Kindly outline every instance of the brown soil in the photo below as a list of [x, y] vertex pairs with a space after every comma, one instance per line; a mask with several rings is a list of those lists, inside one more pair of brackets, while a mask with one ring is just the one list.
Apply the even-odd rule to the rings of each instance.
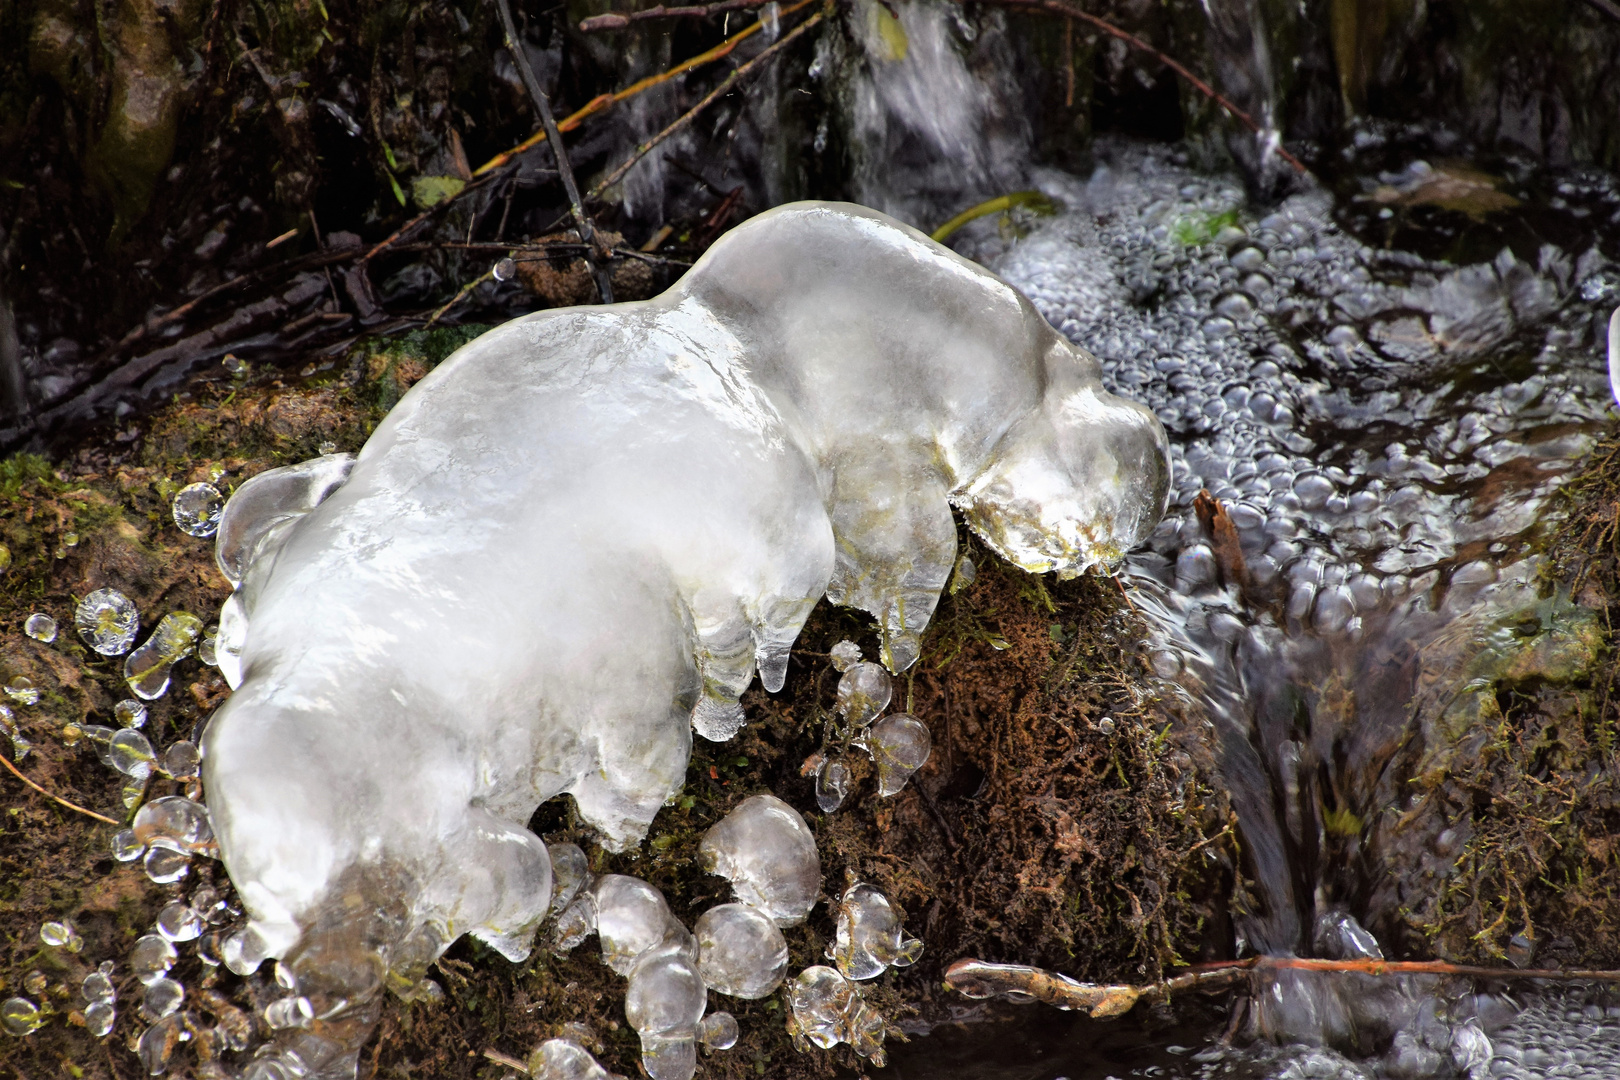
[[[700, 834], [745, 796], [769, 789], [802, 810], [818, 838], [828, 894], [835, 900], [851, 877], [875, 883], [904, 910], [906, 927], [927, 943], [919, 963], [862, 986], [893, 1024], [918, 1015], [939, 1019], [953, 1001], [940, 972], [959, 955], [1046, 965], [1082, 978], [1139, 981], [1229, 947], [1223, 904], [1234, 856], [1218, 834], [1228, 814], [1167, 734], [1173, 720], [1143, 671], [1137, 622], [1111, 579], [1090, 576], [1060, 584], [1004, 566], [963, 533], [979, 579], [942, 603], [916, 671], [896, 681], [896, 701], [931, 727], [934, 753], [901, 795], [879, 800], [855, 753], [859, 784], [840, 813], [819, 815], [804, 765], [827, 741], [836, 676], [825, 653], [844, 636], [875, 652], [868, 618], [822, 605], [800, 639], [783, 693], [746, 696], [750, 726], [731, 744], [696, 743], [684, 795], [661, 813], [639, 851], [613, 857], [590, 845], [564, 798], [542, 807], [530, 825], [549, 838], [581, 840], [599, 871], [631, 872], [660, 886], [683, 921], [727, 896], [724, 882], [697, 870], [693, 857]], [[120, 663], [84, 649], [70, 623], [76, 600], [94, 587], [117, 586], [138, 604], [145, 634], [163, 613], [183, 608], [211, 621], [228, 588], [212, 565], [212, 543], [181, 534], [168, 514], [173, 491], [225, 468], [224, 488], [265, 469], [315, 455], [323, 442], [354, 450], [400, 393], [468, 335], [450, 330], [355, 352], [345, 364], [292, 381], [207, 382], [150, 419], [53, 463], [19, 456], [0, 464], [0, 537], [12, 559], [0, 600], [0, 682], [26, 674], [44, 693], [37, 707], [12, 706], [33, 749], [19, 767], [42, 788], [111, 818], [126, 819], [118, 778], [83, 741], [69, 745], [65, 725], [114, 722], [110, 707], [125, 696]], [[200, 858], [180, 884], [160, 887], [108, 854], [113, 828], [51, 802], [5, 774], [0, 792], [0, 998], [20, 993], [30, 971], [46, 975], [47, 1025], [26, 1039], [0, 1038], [0, 1073], [22, 1077], [135, 1078], [140, 990], [124, 960], [163, 904], [207, 881], [227, 888], [222, 866]], [[445, 991], [439, 1003], [391, 1003], [362, 1057], [362, 1076], [502, 1077], [509, 1071], [482, 1055], [489, 1048], [522, 1060], [541, 1039], [566, 1032], [590, 1043], [607, 1068], [637, 1076], [637, 1040], [622, 1020], [623, 982], [596, 959], [593, 941], [562, 958], [541, 949], [518, 966], [463, 938], [431, 973]], [[743, 1035], [735, 1049], [704, 1058], [700, 1076], [810, 1077], [863, 1068], [846, 1047], [800, 1055], [789, 1045], [781, 994], [760, 1002], [712, 1001], [737, 1016]], [[228, 691], [215, 670], [186, 659], [144, 729], [159, 749], [191, 734]], [[79, 981], [102, 959], [118, 963], [119, 1021], [99, 1044], [81, 1027]], [[246, 1009], [265, 993], [265, 976], [242, 979], [202, 964], [188, 944], [174, 972], [196, 1005], [205, 987]], [[819, 904], [807, 925], [788, 932], [794, 971], [820, 961], [834, 929], [830, 908]], [[41, 922], [70, 918], [86, 939], [78, 955], [40, 944]], [[55, 616], [60, 634], [49, 646], [24, 637], [21, 623], [34, 610]], [[197, 1076], [195, 1044], [175, 1049], [169, 1075]], [[146, 797], [169, 793], [173, 782], [154, 781]]]

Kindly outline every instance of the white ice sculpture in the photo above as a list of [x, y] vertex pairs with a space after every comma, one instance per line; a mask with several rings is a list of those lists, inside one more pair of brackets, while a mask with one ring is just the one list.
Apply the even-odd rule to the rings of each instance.
[[[537, 312], [493, 330], [461, 349], [408, 392], [355, 458], [333, 455], [252, 478], [235, 493], [218, 528], [218, 563], [236, 589], [221, 614], [217, 655], [235, 691], [206, 730], [204, 774], [222, 857], [251, 916], [242, 955], [283, 957], [316, 1009], [344, 1001], [358, 1031], [388, 968], [419, 969], [466, 931], [515, 959], [526, 955], [551, 897], [546, 847], [523, 826], [539, 802], [566, 792], [612, 847], [632, 845], [683, 780], [693, 732], [727, 738], [743, 721], [737, 699], [758, 668], [767, 690], [782, 687], [789, 647], [820, 596], [876, 615], [891, 670], [907, 668], [956, 558], [953, 503], [990, 546], [1024, 569], [1069, 575], [1117, 557], [1146, 536], [1162, 513], [1168, 489], [1166, 438], [1152, 413], [1102, 390], [1097, 360], [1056, 334], [1023, 296], [989, 272], [881, 214], [852, 205], [801, 203], [762, 214], [727, 234], [670, 290], [649, 302]], [[346, 1075], [354, 1055], [335, 1019], [322, 1022], [333, 1046], [300, 1045], [315, 1074]]]

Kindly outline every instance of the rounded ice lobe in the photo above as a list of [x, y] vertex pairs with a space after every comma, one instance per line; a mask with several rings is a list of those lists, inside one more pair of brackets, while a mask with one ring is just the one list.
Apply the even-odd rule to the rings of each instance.
[[129, 967], [141, 982], [148, 986], [165, 977], [178, 958], [178, 954], [173, 945], [165, 938], [156, 934], [148, 934], [138, 939], [128, 958]]
[[625, 875], [603, 875], [591, 887], [596, 909], [596, 929], [600, 939], [603, 961], [618, 974], [627, 975], [643, 953], [674, 938], [686, 935], [686, 931], [671, 913], [661, 891], [643, 880]]
[[931, 732], [922, 722], [906, 713], [897, 713], [883, 718], [873, 725], [865, 741], [877, 767], [879, 795], [886, 797], [898, 794], [917, 770], [928, 760], [931, 752]]
[[193, 537], [202, 538], [213, 536], [218, 528], [225, 503], [222, 494], [210, 483], [195, 483], [182, 488], [175, 496], [172, 505], [172, 514], [176, 525], [184, 532]]
[[550, 910], [551, 915], [558, 916], [572, 904], [583, 888], [589, 885], [592, 878], [587, 857], [581, 848], [571, 843], [562, 842], [546, 845], [551, 864], [553, 877], [553, 891]]
[[843, 674], [837, 686], [836, 709], [853, 726], [863, 726], [882, 713], [892, 698], [892, 679], [881, 665], [867, 662], [858, 662], [849, 667]]
[[706, 833], [699, 846], [698, 858], [706, 870], [730, 880], [737, 899], [767, 914], [780, 928], [796, 925], [808, 915], [820, 891], [821, 869], [813, 835], [799, 813], [780, 799], [767, 793], [748, 797]]
[[151, 701], [161, 697], [169, 689], [171, 666], [193, 652], [203, 630], [203, 622], [196, 616], [183, 611], [170, 613], [163, 618], [147, 641], [127, 657], [124, 666], [124, 676], [133, 693], [140, 698]]
[[144, 804], [137, 813], [132, 826], [136, 843], [155, 848], [164, 848], [187, 853], [207, 853], [213, 849], [215, 839], [207, 808], [199, 803], [181, 796], [166, 796]]
[[823, 1049], [830, 1049], [841, 1041], [846, 1015], [851, 1012], [860, 997], [852, 984], [835, 969], [817, 964], [800, 973], [789, 987], [789, 999], [794, 1027], [792, 1031], [796, 1038], [802, 1038]]
[[783, 982], [789, 958], [786, 941], [777, 925], [762, 912], [746, 904], [732, 903], [717, 906], [704, 912], [692, 928], [699, 948], [698, 971], [705, 984], [720, 993], [748, 1000], [763, 998], [773, 992]]
[[864, 980], [876, 977], [889, 967], [909, 966], [922, 954], [923, 942], [905, 934], [899, 917], [886, 897], [878, 889], [866, 884], [856, 884], [845, 892], [839, 909], [835, 942], [832, 953], [840, 971], [851, 980]]
[[112, 766], [118, 771], [138, 780], [143, 780], [149, 776], [156, 757], [148, 739], [138, 729], [124, 728], [113, 734], [109, 743], [109, 752]]
[[824, 813], [835, 813], [843, 804], [853, 785], [853, 776], [847, 764], [839, 756], [828, 756], [821, 763], [816, 772], [815, 793], [819, 809]]
[[840, 672], [846, 672], [853, 666], [861, 661], [862, 655], [860, 648], [853, 642], [846, 639], [840, 641], [831, 648], [829, 655], [834, 669]]
[[530, 1080], [609, 1080], [610, 1075], [589, 1052], [572, 1040], [553, 1038], [545, 1041], [529, 1056], [527, 1064]]
[[728, 1012], [720, 1011], [705, 1016], [699, 1024], [697, 1036], [698, 1041], [710, 1050], [723, 1051], [735, 1045], [740, 1035], [739, 1027], [735, 1018]]
[[139, 626], [139, 615], [134, 602], [114, 588], [101, 588], [88, 593], [75, 609], [74, 620], [75, 627], [80, 636], [95, 652], [109, 656], [122, 655], [134, 645]]
[[57, 634], [57, 625], [56, 620], [46, 613], [36, 612], [29, 615], [24, 622], [24, 634], [30, 638], [48, 644], [55, 641]]
[[690, 1080], [695, 1073], [697, 1028], [707, 1004], [706, 989], [690, 958], [677, 948], [652, 949], [638, 961], [630, 972], [625, 1001], [625, 1018], [640, 1037], [643, 1067], [654, 1080]]

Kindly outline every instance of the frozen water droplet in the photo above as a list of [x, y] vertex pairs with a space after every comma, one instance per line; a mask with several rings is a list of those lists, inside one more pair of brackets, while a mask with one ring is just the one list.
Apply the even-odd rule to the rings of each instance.
[[124, 728], [114, 733], [109, 742], [109, 752], [113, 768], [127, 776], [138, 779], [144, 779], [149, 775], [155, 758], [155, 754], [146, 736], [136, 729]]
[[166, 848], [154, 847], [147, 851], [144, 862], [144, 869], [149, 879], [158, 884], [168, 884], [180, 880], [190, 871], [190, 858], [186, 853]]
[[243, 375], [250, 369], [248, 364], [233, 354], [228, 353], [221, 359], [221, 364], [229, 374], [237, 376]]
[[652, 949], [630, 969], [625, 1001], [625, 1016], [631, 1027], [640, 1034], [692, 1038], [706, 1006], [706, 988], [689, 958], [677, 949]]
[[175, 495], [172, 506], [172, 515], [177, 526], [184, 532], [194, 537], [203, 538], [212, 536], [217, 530], [225, 501], [219, 490], [209, 483], [194, 483], [184, 487]]
[[4, 688], [7, 696], [17, 703], [28, 706], [36, 705], [39, 701], [40, 693], [31, 679], [25, 676], [17, 675], [7, 682]]
[[0, 1004], [0, 1025], [8, 1034], [18, 1037], [25, 1037], [44, 1025], [44, 1018], [35, 1004], [30, 1000], [19, 997], [10, 997]]
[[185, 1035], [183, 1014], [172, 1014], [157, 1021], [140, 1036], [136, 1046], [137, 1056], [150, 1075], [160, 1075], [165, 1071], [175, 1048]]
[[120, 794], [123, 805], [128, 809], [134, 809], [143, 799], [148, 779], [147, 775], [128, 777], [122, 786]]
[[1115, 721], [1111, 718], [1105, 716], [1096, 723], [1097, 730], [1104, 735], [1112, 735], [1116, 729]]
[[108, 973], [97, 970], [86, 976], [81, 984], [81, 992], [88, 1002], [106, 1001], [111, 1002], [116, 1001], [116, 989]]
[[163, 976], [148, 984], [140, 1006], [140, 1015], [150, 1022], [159, 1020], [177, 1011], [185, 996], [184, 986], [176, 981]]
[[697, 1062], [695, 1037], [675, 1037], [644, 1035], [640, 1039], [642, 1052], [641, 1059], [643, 1067], [652, 1080], [690, 1080], [695, 1075]]
[[970, 586], [975, 582], [977, 575], [976, 565], [969, 556], [963, 554], [956, 561], [949, 587], [949, 592], [953, 595]]
[[661, 892], [643, 880], [625, 875], [604, 875], [591, 886], [596, 912], [596, 928], [600, 939], [603, 962], [620, 975], [628, 975], [640, 955], [675, 935], [687, 933], [671, 913]]
[[75, 610], [74, 620], [75, 626], [82, 639], [97, 653], [109, 656], [122, 655], [134, 645], [139, 626], [139, 614], [133, 602], [118, 590], [105, 588], [95, 590], [85, 596]]
[[565, 954], [577, 947], [591, 934], [596, 932], [596, 907], [594, 898], [588, 889], [582, 889], [571, 904], [559, 914], [554, 932], [553, 950], [560, 955]]
[[610, 1075], [589, 1052], [577, 1043], [569, 1039], [553, 1038], [545, 1041], [530, 1055], [527, 1064], [530, 1080], [609, 1080]]
[[516, 263], [511, 257], [503, 257], [495, 262], [490, 272], [496, 281], [504, 282], [512, 279], [516, 272]]
[[730, 1012], [720, 1011], [705, 1016], [699, 1023], [697, 1039], [700, 1043], [711, 1050], [722, 1051], [732, 1048], [738, 1040], [740, 1033], [737, 1022]]
[[565, 842], [547, 845], [553, 876], [553, 891], [550, 912], [558, 916], [572, 904], [582, 888], [589, 883], [591, 876], [586, 855], [580, 847], [574, 844]]
[[892, 679], [882, 666], [874, 663], [862, 662], [853, 665], [842, 675], [837, 688], [836, 710], [853, 726], [861, 727], [880, 714], [888, 705], [892, 696]]
[[70, 922], [64, 920], [47, 922], [42, 925], [39, 934], [41, 941], [48, 946], [64, 948], [71, 953], [77, 953], [83, 948], [83, 939]]
[[818, 807], [825, 813], [835, 813], [842, 805], [851, 789], [853, 782], [852, 773], [846, 764], [839, 757], [828, 757], [822, 763], [817, 772], [815, 791]]
[[11, 741], [13, 761], [21, 762], [30, 750], [32, 744], [23, 734], [16, 721], [15, 715], [8, 706], [0, 704], [0, 732]]
[[123, 728], [143, 728], [148, 718], [148, 710], [145, 704], [137, 700], [131, 699], [125, 699], [116, 704], [113, 711], [114, 717]]
[[218, 667], [217, 650], [217, 637], [213, 635], [205, 635], [197, 647], [197, 656], [200, 662], [208, 666]]
[[866, 742], [877, 766], [879, 796], [898, 795], [912, 775], [929, 759], [931, 751], [931, 734], [925, 724], [908, 714], [898, 713], [883, 718], [873, 725]]
[[785, 938], [772, 920], [756, 908], [741, 903], [730, 903], [711, 908], [700, 916], [693, 929], [699, 948], [698, 972], [707, 986], [723, 994], [749, 1000], [762, 998], [773, 992], [783, 982], [789, 958]]
[[264, 1009], [264, 1019], [268, 1026], [275, 1029], [309, 1026], [314, 1018], [314, 1008], [308, 998], [300, 996], [289, 996], [273, 1002]]
[[839, 672], [846, 672], [853, 666], [862, 660], [861, 648], [852, 641], [845, 639], [834, 645], [830, 651], [831, 665]]
[[203, 624], [197, 616], [178, 610], [165, 616], [145, 643], [129, 655], [124, 664], [124, 677], [137, 697], [147, 700], [153, 700], [162, 696], [169, 689], [171, 667], [177, 662], [192, 653], [201, 635]]
[[815, 965], [802, 971], [789, 986], [788, 996], [792, 1015], [792, 1030], [796, 1040], [802, 1038], [823, 1049], [831, 1049], [841, 1041], [846, 1015], [851, 1012], [859, 999], [857, 989], [839, 971], [824, 965]]
[[193, 940], [200, 936], [206, 926], [205, 922], [193, 908], [179, 900], [168, 903], [160, 912], [156, 924], [156, 929], [161, 936], [172, 942], [183, 942]]
[[222, 954], [226, 967], [234, 973], [244, 977], [256, 971], [267, 956], [267, 948], [262, 936], [250, 926], [226, 936], [222, 946]]
[[904, 934], [899, 916], [883, 894], [871, 885], [856, 884], [845, 892], [839, 909], [835, 944], [832, 953], [840, 971], [851, 980], [863, 980], [877, 977], [889, 966], [901, 967], [910, 965], [922, 952], [921, 942]]
[[23, 987], [26, 992], [36, 995], [42, 994], [46, 990], [48, 983], [46, 976], [38, 970], [29, 972], [24, 978]]
[[54, 642], [57, 634], [57, 624], [54, 618], [47, 614], [36, 611], [28, 616], [24, 624], [24, 632], [28, 637], [48, 644]]
[[116, 1020], [116, 1010], [111, 1000], [98, 1000], [89, 1004], [84, 1011], [87, 1031], [95, 1038], [104, 1038], [112, 1031]]
[[329, 456], [335, 454], [338, 450], [338, 445], [332, 441], [323, 441], [318, 446], [318, 453], [324, 456]]
[[774, 795], [760, 794], [744, 800], [706, 833], [699, 846], [698, 859], [706, 870], [730, 880], [736, 900], [759, 909], [783, 928], [801, 922], [813, 907], [821, 884], [821, 868], [814, 838], [798, 812]]
[[189, 741], [183, 740], [170, 745], [163, 758], [163, 771], [173, 778], [182, 780], [196, 778], [199, 774], [201, 758], [197, 745]]
[[146, 850], [145, 845], [140, 843], [131, 829], [122, 829], [114, 835], [111, 842], [111, 849], [114, 856], [119, 862], [129, 862], [139, 858]]
[[137, 940], [128, 959], [129, 968], [139, 981], [148, 986], [163, 978], [179, 957], [174, 945], [158, 934], [147, 934]]

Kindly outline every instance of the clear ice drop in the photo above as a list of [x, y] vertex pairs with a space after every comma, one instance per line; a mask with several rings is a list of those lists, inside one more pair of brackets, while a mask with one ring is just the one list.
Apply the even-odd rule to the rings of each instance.
[[131, 970], [143, 984], [149, 986], [165, 976], [178, 958], [178, 954], [171, 942], [157, 934], [147, 934], [137, 940], [130, 954], [127, 962]]
[[881, 665], [868, 662], [859, 662], [850, 666], [839, 679], [836, 695], [836, 708], [854, 728], [863, 726], [882, 713], [889, 703], [892, 695], [892, 679]]
[[175, 663], [192, 653], [200, 636], [203, 624], [197, 616], [182, 611], [168, 614], [160, 622], [146, 642], [128, 656], [124, 666], [124, 676], [133, 693], [144, 700], [154, 700], [161, 697], [169, 689], [171, 669]]
[[34, 1002], [22, 997], [11, 997], [0, 1003], [0, 1026], [9, 1034], [16, 1037], [23, 1037], [31, 1034], [44, 1025], [44, 1017]]
[[831, 648], [829, 655], [834, 669], [840, 672], [846, 672], [854, 665], [861, 662], [862, 656], [860, 648], [852, 641], [846, 639], [840, 641]]
[[24, 622], [24, 634], [30, 638], [48, 644], [55, 641], [57, 634], [57, 625], [56, 620], [46, 613], [36, 612], [29, 615]]
[[596, 912], [596, 927], [600, 940], [603, 961], [617, 973], [627, 976], [641, 954], [677, 935], [684, 935], [686, 931], [671, 913], [661, 892], [644, 880], [624, 875], [604, 875], [591, 886]]
[[143, 703], [134, 699], [124, 699], [116, 704], [113, 709], [114, 717], [122, 728], [143, 728], [148, 718], [148, 707]]
[[750, 1000], [762, 998], [776, 990], [784, 979], [789, 957], [786, 941], [781, 931], [771, 919], [758, 909], [740, 902], [716, 906], [704, 912], [694, 924], [693, 931], [698, 943], [698, 972], [707, 986], [722, 994]]
[[795, 926], [807, 916], [821, 889], [821, 867], [813, 836], [799, 813], [774, 795], [760, 794], [744, 800], [706, 833], [699, 845], [698, 859], [706, 870], [730, 880], [737, 900], [757, 908], [782, 927]]
[[923, 948], [922, 942], [905, 934], [899, 916], [885, 896], [870, 884], [855, 884], [843, 893], [838, 914], [835, 944], [830, 952], [840, 971], [851, 980], [874, 979], [890, 966], [899, 967], [908, 966], [920, 956]]
[[528, 1057], [527, 1066], [531, 1080], [610, 1080], [610, 1075], [587, 1050], [571, 1039], [553, 1038], [545, 1041]]
[[885, 717], [873, 724], [865, 741], [877, 767], [879, 796], [895, 796], [903, 789], [910, 778], [929, 758], [931, 750], [931, 735], [926, 725], [908, 714], [896, 713]]
[[184, 532], [193, 537], [202, 538], [213, 536], [218, 528], [224, 506], [224, 498], [218, 489], [209, 483], [194, 483], [181, 488], [175, 495], [172, 505], [172, 515], [176, 525]]
[[736, 1044], [740, 1034], [738, 1023], [729, 1012], [721, 1011], [706, 1015], [698, 1025], [697, 1040], [708, 1049], [718, 1051], [728, 1050]]
[[214, 845], [214, 835], [208, 811], [202, 804], [181, 796], [167, 796], [149, 801], [137, 812], [133, 824], [135, 840], [139, 843], [156, 848], [165, 848], [188, 853], [208, 853]]
[[139, 626], [139, 616], [135, 604], [126, 596], [113, 588], [102, 588], [90, 592], [76, 607], [74, 617], [75, 628], [83, 640], [97, 653], [108, 656], [121, 655], [129, 650], [135, 642]]
[[847, 764], [838, 756], [828, 756], [821, 763], [816, 772], [815, 795], [819, 809], [826, 814], [836, 812], [843, 804], [853, 785], [852, 773]]

